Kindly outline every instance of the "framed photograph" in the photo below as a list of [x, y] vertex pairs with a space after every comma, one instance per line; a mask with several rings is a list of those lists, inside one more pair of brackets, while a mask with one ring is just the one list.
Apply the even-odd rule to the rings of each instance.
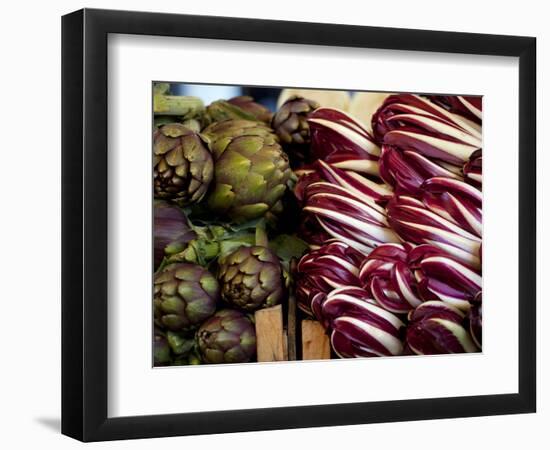
[[309, 23], [84, 9], [62, 17], [63, 182], [62, 433], [83, 441], [93, 441], [536, 412], [536, 287], [535, 106], [536, 38]]

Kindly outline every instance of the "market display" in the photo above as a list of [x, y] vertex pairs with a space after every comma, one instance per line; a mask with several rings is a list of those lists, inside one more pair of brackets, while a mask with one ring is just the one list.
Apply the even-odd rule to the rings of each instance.
[[307, 97], [307, 90], [299, 90], [299, 95], [281, 91], [282, 103], [275, 110], [246, 95], [204, 103], [200, 97], [172, 95], [170, 85], [158, 82], [154, 87], [153, 160], [152, 181], [154, 221], [153, 358], [155, 367], [265, 361], [259, 352], [266, 336], [257, 319], [262, 311], [271, 309], [282, 318], [283, 355], [272, 360], [307, 359], [301, 325], [315, 323], [324, 330], [321, 337], [330, 343], [328, 358], [358, 358], [481, 352], [482, 341], [482, 98], [449, 95], [371, 94], [380, 103], [371, 111], [357, 116]]

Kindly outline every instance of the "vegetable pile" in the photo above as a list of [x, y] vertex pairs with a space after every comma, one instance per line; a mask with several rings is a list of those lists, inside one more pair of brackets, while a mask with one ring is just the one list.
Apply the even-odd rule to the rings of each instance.
[[255, 311], [281, 304], [286, 308], [295, 297], [301, 318], [319, 320], [329, 337], [334, 357], [346, 358], [422, 354], [466, 353], [480, 351], [482, 342], [482, 197], [481, 98], [460, 96], [425, 96], [406, 94], [382, 96], [382, 102], [367, 123], [313, 98], [291, 95], [274, 113], [247, 95], [214, 102], [205, 106], [200, 98], [170, 95], [170, 85], [158, 82], [154, 88], [153, 166], [154, 218], [154, 366], [251, 362], [256, 360]]

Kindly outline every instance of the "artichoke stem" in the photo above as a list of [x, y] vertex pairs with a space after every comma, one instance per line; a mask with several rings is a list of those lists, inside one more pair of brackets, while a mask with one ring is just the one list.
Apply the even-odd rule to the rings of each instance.
[[153, 107], [155, 115], [156, 114], [190, 117], [194, 117], [204, 110], [204, 103], [200, 98], [191, 96], [175, 96], [159, 94], [154, 94]]
[[267, 234], [264, 227], [263, 228], [262, 224], [258, 224], [256, 228], [255, 237], [256, 245], [259, 246], [268, 247], [269, 245]]

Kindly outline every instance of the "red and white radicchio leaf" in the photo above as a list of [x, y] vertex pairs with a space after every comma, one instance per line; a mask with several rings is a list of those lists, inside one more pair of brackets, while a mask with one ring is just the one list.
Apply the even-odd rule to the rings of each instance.
[[405, 241], [417, 244], [431, 244], [441, 249], [466, 265], [480, 270], [481, 265], [479, 254], [481, 238], [462, 228], [452, 221], [427, 208], [423, 202], [410, 196], [396, 196], [388, 203], [387, 210], [388, 222], [394, 231]]
[[[359, 286], [359, 267], [365, 257], [344, 242], [330, 241], [318, 249], [310, 252], [303, 256], [297, 264], [296, 283], [296, 296], [300, 309], [307, 313], [316, 317], [321, 321], [320, 305], [325, 295], [337, 288], [345, 286]], [[315, 297], [316, 299], [313, 311], [312, 302]]]
[[413, 273], [409, 268], [408, 255], [414, 246], [408, 243], [398, 244], [383, 244], [372, 251], [362, 265], [359, 276], [363, 286], [379, 305], [386, 309], [395, 313], [406, 313], [419, 305], [423, 301], [418, 292], [416, 280]]
[[467, 231], [479, 237], [482, 235], [482, 193], [476, 188], [462, 181], [441, 177], [435, 177], [425, 181], [422, 186], [422, 191], [421, 200], [427, 208], [457, 225]]
[[378, 160], [380, 153], [380, 149], [369, 131], [358, 121], [345, 112], [335, 109], [322, 107], [311, 113], [307, 119], [310, 128], [311, 144], [311, 155], [314, 160], [322, 160], [332, 164], [339, 168], [372, 175], [378, 175]]
[[477, 123], [481, 123], [482, 119], [482, 96], [462, 96], [452, 95], [446, 96], [438, 95], [428, 96], [432, 101], [443, 107], [451, 112], [461, 115]]
[[381, 155], [379, 163], [380, 177], [388, 184], [394, 188], [397, 194], [405, 194], [418, 195], [421, 191], [421, 186], [425, 180], [434, 177], [442, 177], [453, 178], [459, 180], [463, 179], [460, 167], [447, 164], [429, 158], [413, 150], [404, 150], [392, 145], [382, 145]]
[[345, 287], [333, 291], [328, 295], [322, 306], [323, 315], [327, 321], [331, 330], [331, 344], [336, 354], [342, 358], [380, 356], [393, 356], [403, 354], [403, 343], [401, 337], [401, 330], [405, 325], [397, 316], [377, 305], [374, 300], [370, 299], [367, 291], [354, 287]]
[[477, 346], [481, 349], [482, 347], [482, 293], [481, 290], [471, 302], [471, 307], [468, 316], [469, 327], [470, 333], [473, 339]]
[[425, 300], [438, 299], [463, 311], [468, 311], [470, 307], [470, 302], [478, 295], [482, 288], [482, 279], [478, 272], [435, 246], [429, 245], [420, 245], [412, 250], [409, 254], [409, 265], [415, 276], [420, 294]]
[[374, 115], [372, 125], [375, 138], [382, 144], [395, 146], [405, 150], [412, 150], [428, 158], [461, 167], [469, 158], [472, 153], [481, 148], [482, 144], [481, 135], [481, 126], [457, 114], [450, 112], [427, 99], [416, 95], [408, 94], [390, 95]]
[[[366, 255], [373, 249], [382, 243], [391, 242], [399, 242], [399, 238], [389, 225], [386, 216], [386, 210], [377, 202], [385, 202], [389, 196], [378, 184], [368, 181], [361, 190], [358, 184], [352, 185], [351, 181], [339, 178], [338, 184], [326, 181], [310, 183], [304, 191], [304, 211], [314, 216], [324, 231], [334, 238], [345, 243]], [[332, 174], [341, 175], [327, 164], [324, 170], [331, 170]]]
[[468, 162], [466, 162], [463, 168], [463, 172], [465, 177], [467, 181], [471, 183], [475, 186], [481, 188], [482, 182], [482, 154], [481, 150], [473, 153], [470, 158]]
[[468, 331], [463, 327], [462, 323], [464, 316], [461, 311], [448, 304], [438, 301], [429, 301], [423, 303], [409, 314], [409, 322], [406, 333], [407, 346], [416, 354], [423, 355], [454, 353], [470, 353], [479, 351], [472, 340]]

